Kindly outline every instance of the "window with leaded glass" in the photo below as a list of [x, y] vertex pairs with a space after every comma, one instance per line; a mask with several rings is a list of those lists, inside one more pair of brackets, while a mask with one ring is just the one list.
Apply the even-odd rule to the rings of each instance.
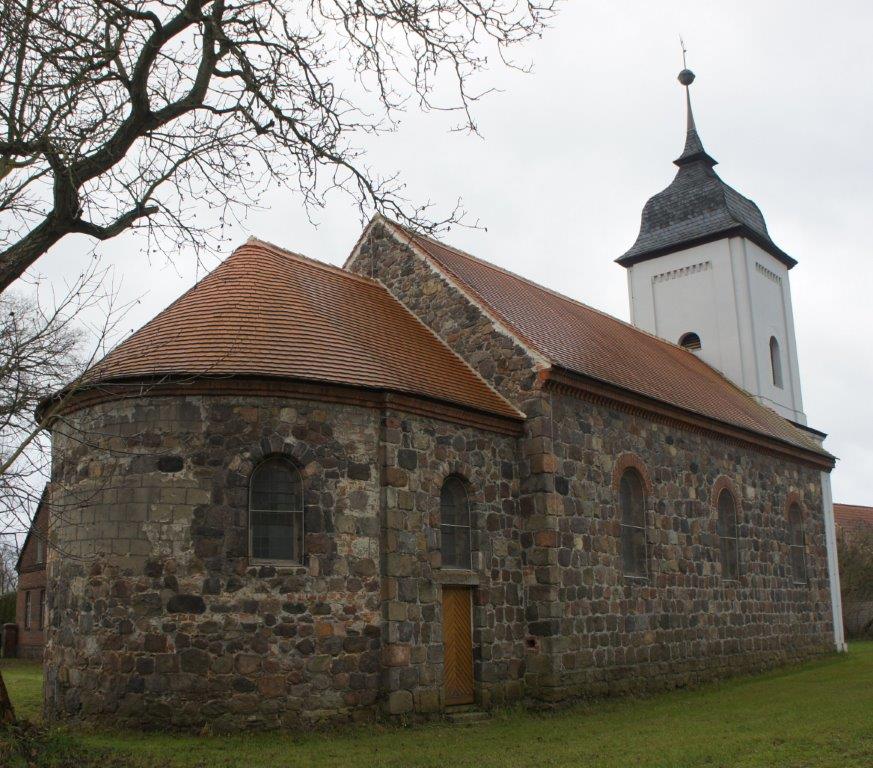
[[619, 490], [621, 514], [621, 551], [623, 568], [625, 575], [637, 577], [647, 576], [646, 560], [645, 495], [642, 481], [637, 471], [628, 468], [621, 476]]
[[448, 477], [441, 488], [440, 505], [441, 559], [443, 567], [466, 569], [471, 568], [471, 526], [469, 502], [466, 490], [462, 481], [456, 477]]
[[790, 506], [788, 515], [789, 521], [790, 557], [793, 579], [797, 583], [805, 583], [807, 579], [805, 548], [805, 538], [803, 526], [802, 512], [799, 504], [795, 503]]
[[303, 552], [303, 490], [301, 476], [296, 467], [288, 461], [277, 457], [263, 462], [253, 472], [250, 482], [250, 551], [253, 559], [273, 562], [298, 564], [302, 562]]
[[725, 488], [718, 496], [718, 514], [717, 529], [718, 533], [723, 577], [727, 579], [737, 579], [739, 574], [738, 529], [736, 502], [732, 493]]

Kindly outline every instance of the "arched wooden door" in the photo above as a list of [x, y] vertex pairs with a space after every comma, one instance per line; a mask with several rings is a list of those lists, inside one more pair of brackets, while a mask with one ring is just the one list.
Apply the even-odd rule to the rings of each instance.
[[474, 703], [471, 588], [464, 586], [443, 586], [444, 692], [446, 706]]

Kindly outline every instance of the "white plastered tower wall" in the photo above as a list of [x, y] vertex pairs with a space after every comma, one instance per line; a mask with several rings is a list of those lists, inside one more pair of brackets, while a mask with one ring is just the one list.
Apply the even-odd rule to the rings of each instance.
[[[765, 404], [793, 422], [807, 424], [803, 410], [788, 270], [786, 266], [747, 238], [735, 235], [639, 262], [627, 269], [632, 324], [676, 344], [686, 333], [696, 333], [702, 342], [698, 353], [704, 360]], [[771, 359], [771, 338], [776, 338], [781, 370], [781, 387], [775, 383]]]

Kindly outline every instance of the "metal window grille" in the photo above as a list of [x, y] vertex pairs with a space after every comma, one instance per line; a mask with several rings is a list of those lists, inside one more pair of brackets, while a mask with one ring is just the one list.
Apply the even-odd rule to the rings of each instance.
[[801, 509], [798, 504], [793, 504], [789, 510], [790, 559], [794, 583], [802, 584], [807, 582], [806, 554], [805, 539]]
[[727, 489], [721, 491], [718, 501], [718, 530], [722, 569], [722, 574], [724, 578], [733, 580], [738, 578], [739, 572], [738, 528], [735, 499]]
[[466, 491], [461, 480], [456, 477], [448, 477], [441, 488], [440, 505], [440, 529], [442, 566], [448, 568], [469, 569], [471, 565], [471, 528], [469, 502]]
[[288, 460], [275, 458], [264, 462], [255, 469], [250, 482], [250, 553], [254, 560], [294, 564], [303, 563], [304, 519], [302, 479], [299, 472]]
[[641, 479], [635, 470], [629, 469], [622, 474], [619, 491], [621, 512], [621, 550], [623, 570], [626, 576], [647, 578], [647, 541], [645, 519], [645, 497]]

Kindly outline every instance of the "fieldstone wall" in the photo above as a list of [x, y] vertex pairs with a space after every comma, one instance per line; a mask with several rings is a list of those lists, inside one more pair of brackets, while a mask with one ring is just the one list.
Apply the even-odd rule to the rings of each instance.
[[[518, 519], [515, 439], [394, 412], [387, 414], [384, 424], [384, 494], [385, 516], [383, 605], [384, 681], [389, 713], [434, 712], [443, 709], [443, 655], [441, 585], [466, 584], [472, 588], [474, 667], [478, 704], [488, 706], [523, 697], [525, 619], [523, 605], [521, 534]], [[472, 567], [469, 571], [442, 569], [440, 553], [440, 490], [446, 477], [454, 474], [463, 480], [471, 503]]]
[[[554, 497], [560, 501], [524, 540], [533, 573], [529, 588], [528, 631], [538, 638], [539, 658], [528, 657], [527, 690], [536, 697], [550, 702], [574, 696], [672, 687], [724, 675], [755, 670], [833, 650], [833, 633], [819, 470], [705, 435], [554, 391], [549, 398]], [[647, 579], [625, 577], [622, 571], [617, 481], [619, 471], [629, 466], [639, 467], [648, 486], [646, 511], [648, 547]], [[732, 582], [722, 576], [717, 531], [716, 491], [727, 486], [739, 495], [739, 578]], [[808, 581], [795, 585], [790, 563], [787, 515], [789, 499], [800, 501], [804, 515]]]
[[[107, 719], [140, 727], [217, 728], [290, 726], [372, 712], [379, 698], [382, 641], [378, 446], [381, 422], [377, 410], [347, 406], [267, 398], [206, 396], [142, 398], [93, 406], [74, 413], [54, 431], [54, 533], [57, 550], [50, 563], [49, 628], [46, 656], [46, 714], [51, 718]], [[257, 461], [271, 454], [287, 455], [302, 471], [305, 490], [305, 563], [300, 567], [252, 566], [248, 560], [248, 478]]]
[[[522, 697], [524, 623], [516, 500], [515, 439], [433, 419], [370, 408], [263, 397], [147, 397], [92, 406], [75, 412], [54, 434], [55, 555], [50, 563], [49, 634], [46, 658], [46, 712], [51, 719], [110, 720], [140, 727], [215, 728], [302, 727], [317, 721], [367, 718], [382, 710], [397, 716], [442, 710], [441, 583], [463, 579], [473, 587], [475, 667], [483, 704]], [[250, 564], [248, 557], [248, 480], [259, 459], [276, 454], [289, 457], [302, 471], [305, 489], [305, 562], [299, 568]], [[469, 488], [474, 522], [472, 570], [440, 576], [439, 501], [441, 484], [450, 473], [460, 476]]]

